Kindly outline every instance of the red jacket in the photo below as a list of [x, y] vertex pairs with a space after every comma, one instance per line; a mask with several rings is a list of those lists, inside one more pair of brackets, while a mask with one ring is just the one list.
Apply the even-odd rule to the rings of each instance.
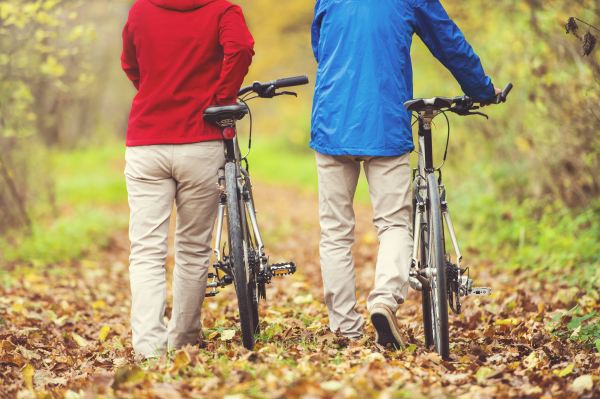
[[223, 136], [218, 128], [204, 122], [202, 112], [208, 105], [234, 102], [252, 59], [254, 41], [247, 28], [241, 8], [224, 0], [137, 0], [130, 11], [128, 21], [123, 32], [122, 68], [138, 90], [132, 105], [127, 133], [126, 146], [187, 143], [219, 139]]

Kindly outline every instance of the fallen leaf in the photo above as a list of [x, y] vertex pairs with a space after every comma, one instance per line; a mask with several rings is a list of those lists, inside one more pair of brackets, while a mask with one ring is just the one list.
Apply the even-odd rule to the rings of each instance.
[[592, 390], [593, 386], [593, 382], [592, 377], [591, 375], [584, 375], [577, 377], [573, 382], [569, 388], [570, 390], [575, 392], [579, 394], [583, 394], [586, 390]]
[[75, 333], [72, 333], [73, 340], [81, 347], [83, 347], [88, 346], [89, 342], [79, 335]]
[[115, 373], [114, 377], [114, 381], [112, 387], [116, 391], [121, 384], [128, 382], [136, 382], [141, 381], [145, 379], [145, 373], [139, 366], [135, 365], [133, 367], [127, 366], [122, 367], [118, 369]]
[[314, 298], [312, 294], [310, 292], [309, 294], [302, 296], [296, 296], [293, 301], [296, 304], [303, 304], [310, 303], [314, 301]]
[[186, 365], [190, 364], [191, 360], [191, 359], [187, 351], [180, 349], [175, 353], [174, 362], [172, 369], [170, 371], [172, 372], [176, 372]]
[[342, 382], [336, 381], [328, 381], [320, 384], [321, 388], [328, 391], [336, 391], [340, 390], [343, 386]]
[[116, 350], [124, 350], [124, 348], [119, 339], [115, 338], [113, 344], [113, 348]]
[[486, 367], [480, 367], [477, 371], [475, 375], [476, 379], [479, 384], [482, 384], [485, 379], [491, 374], [495, 371], [494, 370], [490, 368]]
[[224, 341], [228, 341], [232, 339], [235, 335], [236, 330], [224, 330], [221, 335], [221, 340]]
[[385, 358], [382, 354], [374, 352], [370, 354], [365, 357], [366, 360], [371, 363], [377, 361], [385, 362]]
[[33, 390], [33, 378], [35, 371], [34, 367], [30, 364], [27, 364], [22, 370], [23, 379], [25, 387], [29, 389], [29, 390]]
[[553, 373], [558, 376], [561, 377], [563, 377], [569, 375], [573, 371], [574, 365], [575, 364], [569, 364], [567, 367], [562, 370], [554, 370]]
[[108, 325], [106, 325], [101, 328], [99, 336], [100, 341], [105, 342], [106, 339], [110, 330], [110, 326]]

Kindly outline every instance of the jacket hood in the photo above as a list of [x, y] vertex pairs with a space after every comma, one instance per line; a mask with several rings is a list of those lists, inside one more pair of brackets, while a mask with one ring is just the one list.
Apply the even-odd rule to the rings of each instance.
[[214, 0], [151, 0], [149, 1], [158, 6], [163, 8], [181, 11], [187, 11], [196, 9], [201, 7], [207, 4], [216, 1]]

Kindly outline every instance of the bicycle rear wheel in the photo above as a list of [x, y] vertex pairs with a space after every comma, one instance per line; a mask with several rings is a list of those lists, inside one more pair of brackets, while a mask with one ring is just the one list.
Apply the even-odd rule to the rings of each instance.
[[428, 267], [434, 270], [436, 275], [432, 276], [430, 280], [431, 289], [430, 294], [433, 337], [435, 344], [437, 353], [445, 360], [449, 360], [449, 337], [448, 310], [445, 267], [445, 255], [441, 205], [440, 200], [438, 183], [435, 175], [432, 173], [427, 176], [428, 204], [428, 225], [429, 245], [427, 253], [429, 262]]
[[241, 212], [245, 210], [240, 209], [240, 204], [237, 185], [236, 166], [234, 162], [227, 162], [225, 168], [226, 189], [227, 197], [227, 210], [230, 239], [230, 255], [232, 262], [235, 289], [238, 302], [241, 331], [243, 346], [251, 351], [254, 347], [254, 333], [252, 309], [250, 300], [251, 296], [251, 289], [246, 268], [245, 244], [243, 236]]
[[[424, 288], [422, 292], [422, 307], [424, 331], [425, 345], [428, 348], [434, 344], [433, 326], [432, 317], [432, 312], [431, 291], [427, 290]], [[421, 264], [422, 268], [427, 266], [428, 253], [427, 252], [429, 236], [428, 235], [427, 230], [421, 230], [421, 246], [420, 250], [421, 256]]]

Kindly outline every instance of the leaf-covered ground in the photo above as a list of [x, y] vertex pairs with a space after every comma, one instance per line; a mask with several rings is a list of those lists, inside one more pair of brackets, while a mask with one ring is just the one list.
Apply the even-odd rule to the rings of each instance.
[[[319, 232], [316, 197], [291, 190], [258, 185], [256, 192], [259, 221], [272, 262], [294, 260], [300, 267], [295, 276], [275, 279], [260, 310], [262, 332], [253, 353], [240, 346], [235, 294], [231, 285], [203, 304], [203, 323], [206, 340], [198, 347], [186, 347], [156, 361], [136, 363], [131, 346], [131, 329], [129, 325], [130, 294], [127, 268], [128, 242], [125, 230], [116, 233], [109, 248], [91, 260], [42, 267], [38, 265], [11, 265], [3, 277], [0, 300], [0, 397], [13, 398], [182, 398], [276, 398], [455, 397], [459, 398], [550, 397], [563, 398], [600, 397], [600, 356], [594, 347], [578, 345], [551, 336], [545, 324], [577, 303], [586, 312], [600, 308], [598, 295], [542, 282], [534, 293], [525, 277], [495, 271], [492, 262], [478, 264], [466, 263], [475, 273], [476, 285], [493, 287], [492, 297], [465, 299], [461, 316], [450, 314], [452, 359], [448, 363], [423, 345], [420, 293], [412, 292], [397, 314], [408, 348], [392, 352], [373, 343], [374, 331], [368, 320], [366, 297], [373, 283], [377, 241], [369, 207], [356, 205], [357, 223], [354, 253], [357, 271], [358, 312], [366, 318], [365, 337], [355, 344], [329, 331], [323, 298], [318, 253]], [[168, 260], [169, 276], [173, 263], [172, 253]], [[171, 296], [165, 322], [170, 317]], [[569, 322], [570, 315], [558, 321]]]

